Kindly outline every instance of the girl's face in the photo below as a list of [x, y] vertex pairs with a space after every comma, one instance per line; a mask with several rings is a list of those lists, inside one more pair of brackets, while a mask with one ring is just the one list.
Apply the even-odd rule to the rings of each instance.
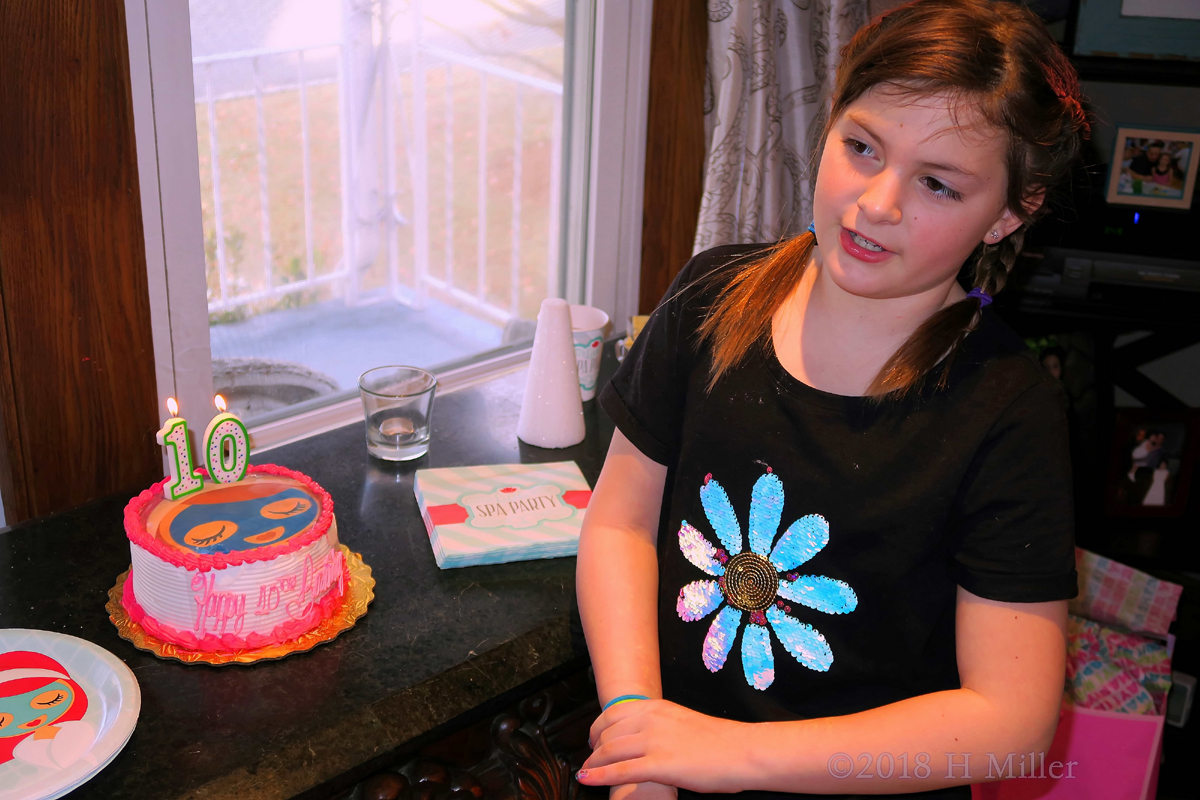
[[[929, 292], [945, 294], [967, 258], [981, 241], [994, 244], [1017, 228], [1021, 222], [1007, 207], [1007, 170], [1004, 159], [1007, 142], [1001, 133], [977, 120], [965, 106], [958, 111], [962, 129], [956, 130], [946, 96], [908, 97], [876, 89], [855, 100], [830, 128], [814, 192], [814, 219], [822, 262], [834, 284], [847, 293], [877, 299], [907, 297]], [[994, 229], [1001, 235], [994, 240], [989, 235]]]
[[1062, 365], [1058, 356], [1054, 354], [1050, 354], [1043, 357], [1042, 361], [1043, 365], [1054, 378], [1062, 380]]
[[1160, 170], [1164, 170], [1171, 164], [1171, 156], [1166, 152], [1160, 154], [1157, 165]]

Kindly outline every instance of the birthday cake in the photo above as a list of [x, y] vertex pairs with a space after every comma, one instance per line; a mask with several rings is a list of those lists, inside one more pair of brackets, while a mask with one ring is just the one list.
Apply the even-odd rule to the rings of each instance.
[[274, 465], [248, 466], [240, 480], [225, 483], [208, 481], [175, 500], [163, 489], [173, 478], [166, 478], [130, 501], [125, 510], [124, 524], [131, 551], [131, 570], [124, 584], [122, 603], [131, 619], [151, 635], [185, 649], [206, 652], [225, 652], [266, 647], [295, 639], [337, 612], [349, 581], [343, 550], [339, 548], [331, 497], [316, 483], [301, 473]]

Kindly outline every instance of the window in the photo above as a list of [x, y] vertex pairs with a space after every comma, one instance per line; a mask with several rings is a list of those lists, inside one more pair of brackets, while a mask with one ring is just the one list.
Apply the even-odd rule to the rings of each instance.
[[513, 366], [527, 349], [540, 300], [552, 295], [601, 306], [617, 321], [628, 317], [636, 300], [641, 188], [649, 11], [646, 4], [552, 0], [277, 0], [242, 4], [226, 0], [127, 0], [131, 66], [160, 396], [177, 395], [190, 415], [201, 415], [218, 390], [247, 421], [259, 448], [357, 419], [357, 375], [369, 367], [401, 362], [452, 374]]

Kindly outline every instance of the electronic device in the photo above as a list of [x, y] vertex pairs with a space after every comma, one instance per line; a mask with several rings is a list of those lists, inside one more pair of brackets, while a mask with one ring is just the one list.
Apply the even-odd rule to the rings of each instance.
[[1197, 677], [1180, 672], [1172, 671], [1172, 683], [1166, 711], [1166, 722], [1175, 727], [1184, 727], [1188, 721], [1196, 692]]
[[1096, 168], [1076, 172], [1069, 198], [1031, 230], [1014, 273], [1010, 300], [1025, 310], [1049, 312], [1134, 321], [1174, 322], [1195, 325], [1200, 319], [1200, 249], [1195, 244], [1195, 233], [1200, 231], [1200, 203], [1187, 210], [1129, 207], [1107, 203], [1101, 190], [1106, 169]]

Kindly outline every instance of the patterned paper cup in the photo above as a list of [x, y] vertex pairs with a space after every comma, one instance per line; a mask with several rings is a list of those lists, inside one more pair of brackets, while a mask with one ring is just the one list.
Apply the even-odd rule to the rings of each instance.
[[599, 370], [604, 331], [609, 322], [609, 317], [606, 312], [597, 308], [583, 305], [570, 305], [570, 312], [577, 367], [582, 400], [586, 401], [594, 398]]

